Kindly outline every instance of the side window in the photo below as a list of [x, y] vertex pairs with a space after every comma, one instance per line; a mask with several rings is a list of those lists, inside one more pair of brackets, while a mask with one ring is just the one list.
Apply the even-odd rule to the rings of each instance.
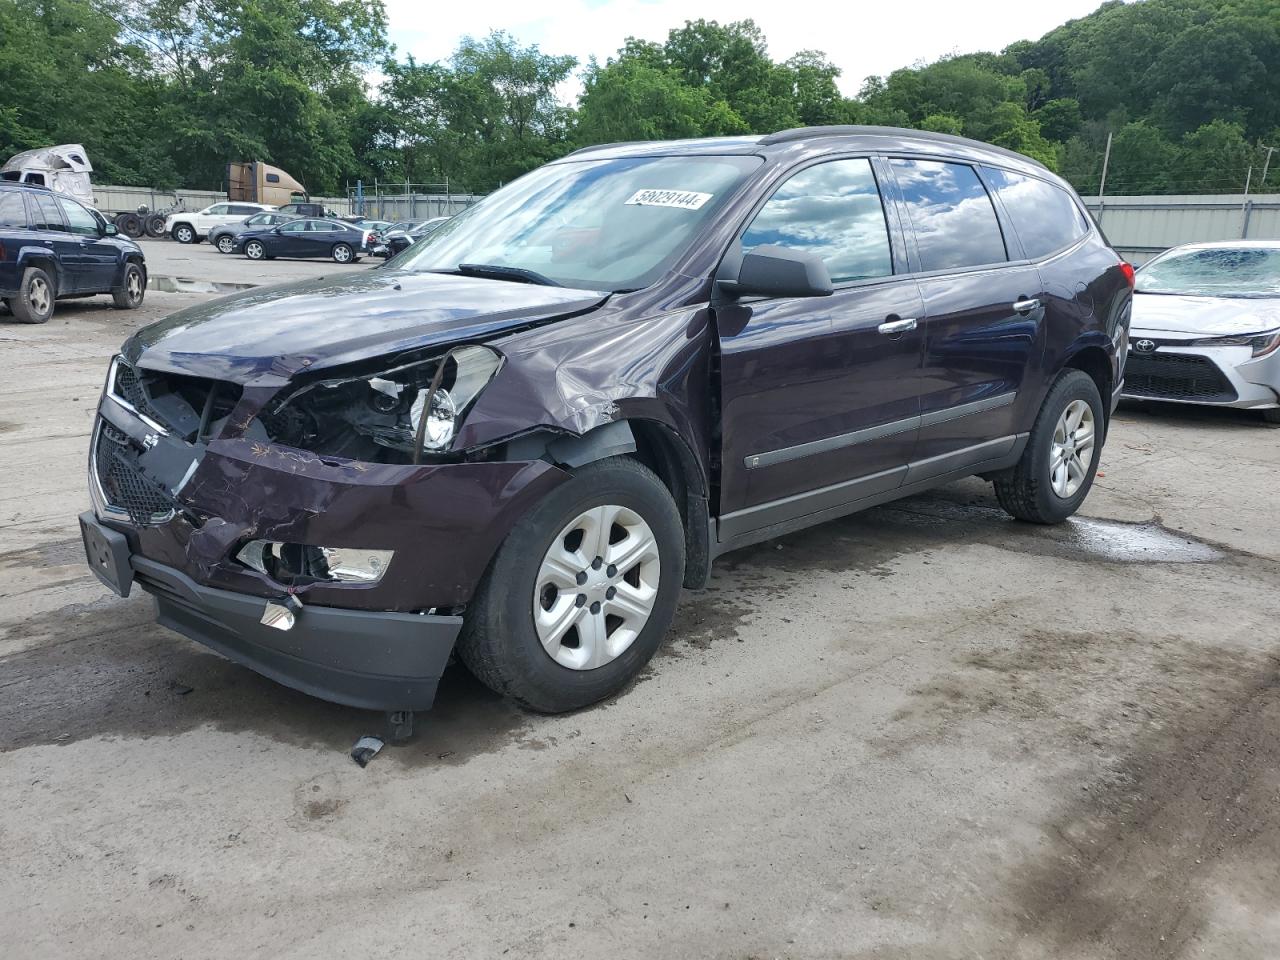
[[893, 272], [888, 230], [884, 210], [869, 159], [859, 158], [824, 162], [800, 171], [781, 185], [761, 209], [742, 237], [744, 252], [760, 245], [779, 245], [816, 254], [824, 261], [834, 283], [888, 276]]
[[1008, 260], [1003, 237], [992, 202], [975, 170], [966, 164], [923, 160], [892, 159], [891, 163], [915, 230], [922, 270], [926, 272], [998, 263]]
[[231, 205], [225, 204], [217, 204], [210, 207], [206, 210], [206, 214], [216, 216], [227, 215]]
[[279, 175], [274, 173], [266, 173], [265, 178], [266, 182], [271, 183], [279, 183], [280, 179]]
[[97, 221], [88, 210], [76, 203], [64, 200], [58, 200], [71, 232], [78, 235], [99, 237], [99, 226]]
[[302, 233], [306, 228], [306, 221], [292, 221], [281, 227], [281, 232], [292, 233]]
[[259, 212], [259, 208], [253, 206], [235, 205], [230, 205], [229, 212], [234, 215], [239, 215], [248, 216], [253, 214]]
[[31, 198], [33, 202], [35, 221], [33, 225], [35, 229], [65, 232], [67, 228], [56, 200], [51, 194], [34, 194]]
[[1088, 225], [1073, 198], [1058, 186], [1039, 179], [992, 167], [984, 167], [984, 172], [1007, 211], [1028, 258], [1038, 259], [1068, 247], [1088, 232]]
[[13, 227], [24, 228], [28, 226], [28, 222], [22, 193], [15, 191], [0, 192], [0, 227]]

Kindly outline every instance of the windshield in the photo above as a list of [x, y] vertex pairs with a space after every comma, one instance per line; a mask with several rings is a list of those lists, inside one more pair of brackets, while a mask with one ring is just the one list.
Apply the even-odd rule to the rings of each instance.
[[666, 264], [685, 249], [709, 217], [762, 161], [750, 156], [703, 156], [586, 160], [544, 166], [523, 177], [445, 223], [409, 250], [396, 267], [414, 271], [468, 272], [471, 268], [490, 276], [589, 289], [618, 291], [640, 288], [655, 280]]
[[1207, 248], [1172, 254], [1150, 262], [1138, 271], [1135, 290], [1140, 293], [1194, 295], [1235, 298], [1280, 297], [1280, 248], [1230, 248]]

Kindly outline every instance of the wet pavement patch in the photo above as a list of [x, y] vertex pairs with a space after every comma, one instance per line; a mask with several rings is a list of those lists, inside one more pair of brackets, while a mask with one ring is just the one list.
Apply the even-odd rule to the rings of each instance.
[[148, 277], [148, 289], [169, 293], [224, 294], [237, 292], [256, 288], [259, 284], [217, 281], [180, 277], [152, 275]]

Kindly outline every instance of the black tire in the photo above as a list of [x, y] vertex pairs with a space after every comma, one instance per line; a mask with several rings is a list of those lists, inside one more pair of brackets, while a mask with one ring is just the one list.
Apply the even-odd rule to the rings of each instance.
[[261, 241], [255, 240], [248, 240], [244, 246], [244, 253], [246, 257], [252, 260], [258, 260], [269, 259], [266, 253], [265, 245]]
[[332, 259], [336, 262], [342, 264], [352, 263], [356, 258], [353, 248], [349, 244], [343, 243], [338, 243], [333, 246], [331, 253]]
[[217, 239], [215, 245], [219, 252], [223, 254], [232, 254], [234, 251], [234, 237], [229, 234], [220, 234]]
[[135, 214], [126, 214], [121, 219], [119, 230], [131, 239], [137, 239], [143, 236], [145, 230], [142, 218]]
[[161, 214], [151, 214], [145, 218], [144, 227], [146, 235], [151, 238], [161, 238], [164, 233], [164, 226], [167, 218]]
[[198, 238], [192, 226], [186, 223], [178, 223], [174, 225], [171, 234], [174, 240], [183, 244], [192, 244], [198, 242]]
[[126, 263], [121, 286], [112, 290], [112, 295], [114, 306], [119, 309], [135, 309], [141, 306], [145, 297], [146, 283], [145, 274], [140, 265], [133, 262]]
[[[667, 489], [652, 471], [633, 459], [618, 457], [591, 463], [575, 470], [572, 477], [542, 500], [518, 522], [499, 549], [467, 609], [457, 651], [464, 664], [485, 685], [529, 709], [546, 713], [557, 713], [585, 707], [617, 692], [634, 679], [662, 643], [674, 614], [684, 576], [684, 535], [679, 512]], [[540, 645], [533, 618], [533, 595], [544, 556], [560, 532], [585, 510], [612, 503], [637, 513], [651, 529], [656, 543], [660, 570], [655, 600], [648, 618], [630, 645], [613, 660], [593, 669], [572, 669], [557, 662]]]
[[[995, 492], [1001, 507], [1017, 519], [1040, 524], [1058, 524], [1075, 513], [1089, 493], [1095, 476], [1105, 436], [1105, 420], [1102, 402], [1096, 384], [1088, 374], [1078, 370], [1065, 370], [1059, 375], [1042, 404], [1024, 451], [1018, 463], [1008, 471], [994, 479]], [[1050, 481], [1050, 460], [1054, 443], [1054, 432], [1066, 408], [1076, 400], [1085, 401], [1093, 415], [1094, 439], [1084, 479], [1072, 495], [1063, 498], [1055, 492]]]
[[56, 285], [49, 275], [43, 269], [36, 267], [28, 267], [23, 274], [19, 295], [10, 299], [8, 303], [10, 310], [18, 321], [31, 324], [41, 324], [46, 322], [53, 316], [56, 293]]
[[1280, 408], [1265, 409], [1261, 411], [1261, 415], [1264, 422], [1272, 424], [1280, 424]]

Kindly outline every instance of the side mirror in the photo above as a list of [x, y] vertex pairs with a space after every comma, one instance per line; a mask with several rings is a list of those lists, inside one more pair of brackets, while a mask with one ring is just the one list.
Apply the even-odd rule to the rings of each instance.
[[[768, 297], [829, 297], [834, 289], [825, 263], [814, 254], [776, 245], [762, 245], [743, 255], [727, 257], [717, 276], [718, 285], [727, 294], [733, 297], [752, 295]], [[739, 262], [733, 277], [733, 261]]]
[[104, 225], [103, 234], [105, 236], [116, 236], [119, 232], [117, 226], [113, 223], [108, 223]]

